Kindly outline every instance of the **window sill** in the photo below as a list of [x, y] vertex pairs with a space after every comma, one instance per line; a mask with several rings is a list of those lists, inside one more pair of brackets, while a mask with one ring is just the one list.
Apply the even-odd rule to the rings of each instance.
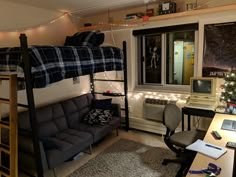
[[162, 92], [169, 93], [186, 94], [190, 94], [190, 87], [189, 85], [183, 86], [185, 85], [164, 85], [166, 86], [160, 85], [137, 85], [134, 89], [134, 91], [139, 91], [143, 92], [141, 91], [150, 92]]

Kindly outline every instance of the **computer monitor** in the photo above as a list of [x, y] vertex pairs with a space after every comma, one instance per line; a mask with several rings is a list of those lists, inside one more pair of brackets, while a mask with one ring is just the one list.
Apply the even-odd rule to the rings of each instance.
[[202, 99], [212, 101], [216, 99], [216, 78], [210, 77], [193, 77], [191, 78], [190, 79], [190, 97], [197, 99]]

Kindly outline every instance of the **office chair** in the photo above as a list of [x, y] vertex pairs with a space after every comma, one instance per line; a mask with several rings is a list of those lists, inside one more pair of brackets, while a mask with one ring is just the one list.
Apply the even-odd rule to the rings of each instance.
[[169, 163], [178, 163], [182, 164], [176, 176], [177, 177], [181, 177], [186, 173], [190, 166], [194, 158], [196, 153], [192, 151], [189, 151], [185, 149], [186, 147], [194, 142], [198, 139], [203, 139], [205, 135], [204, 131], [197, 130], [187, 131], [183, 131], [175, 133], [176, 128], [177, 128], [180, 123], [182, 116], [180, 109], [174, 104], [167, 104], [165, 107], [163, 115], [163, 123], [166, 127], [166, 133], [164, 139], [165, 144], [174, 152], [176, 153], [177, 158], [175, 159], [164, 159], [162, 163], [163, 165], [167, 165]]

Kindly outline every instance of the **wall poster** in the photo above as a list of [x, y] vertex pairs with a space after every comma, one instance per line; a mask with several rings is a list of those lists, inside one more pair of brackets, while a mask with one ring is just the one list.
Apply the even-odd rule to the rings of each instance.
[[229, 23], [211, 24], [205, 25], [204, 31], [205, 33], [204, 50], [203, 55], [202, 76], [207, 77], [224, 77], [224, 75], [230, 71], [233, 66], [233, 70], [236, 70], [236, 22], [231, 22]]

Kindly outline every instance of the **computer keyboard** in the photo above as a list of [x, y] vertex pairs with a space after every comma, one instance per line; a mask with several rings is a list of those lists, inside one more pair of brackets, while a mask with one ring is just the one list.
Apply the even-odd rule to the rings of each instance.
[[200, 103], [196, 103], [190, 102], [192, 103], [188, 103], [187, 102], [186, 107], [198, 109], [210, 110], [214, 111], [215, 109], [215, 105], [213, 104], [208, 104]]

